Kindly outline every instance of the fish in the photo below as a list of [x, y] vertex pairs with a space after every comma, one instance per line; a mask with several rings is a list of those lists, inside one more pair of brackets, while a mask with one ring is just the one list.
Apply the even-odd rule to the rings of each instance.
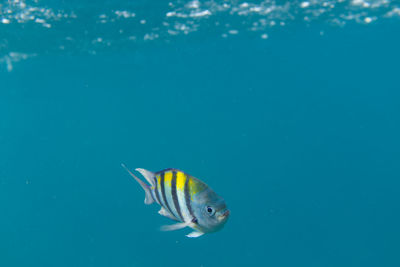
[[178, 169], [170, 168], [155, 172], [140, 168], [134, 169], [138, 172], [145, 178], [148, 184], [141, 180], [135, 175], [123, 164], [120, 165], [138, 182], [145, 192], [145, 204], [149, 205], [155, 202], [161, 207], [159, 214], [177, 222], [171, 225], [165, 225], [161, 227], [161, 231], [172, 231], [188, 227], [195, 230], [185, 236], [195, 238], [210, 233], [216, 232], [222, 229], [230, 216], [230, 210], [228, 209], [224, 199], [214, 192], [207, 184], [196, 178]]

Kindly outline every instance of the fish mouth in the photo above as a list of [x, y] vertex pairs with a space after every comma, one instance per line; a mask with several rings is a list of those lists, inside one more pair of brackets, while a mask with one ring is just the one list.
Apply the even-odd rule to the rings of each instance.
[[230, 211], [228, 210], [227, 209], [224, 213], [219, 216], [219, 220], [222, 221], [223, 221], [227, 220], [230, 214]]
[[230, 210], [226, 210], [222, 215], [224, 217], [228, 217], [230, 214]]

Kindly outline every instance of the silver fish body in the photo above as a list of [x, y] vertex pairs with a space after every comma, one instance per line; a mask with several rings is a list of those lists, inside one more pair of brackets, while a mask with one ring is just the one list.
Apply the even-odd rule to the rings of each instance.
[[230, 213], [223, 198], [218, 195], [208, 186], [204, 182], [177, 169], [167, 169], [154, 173], [147, 170], [138, 168], [136, 171], [140, 172], [150, 185], [147, 184], [138, 178], [123, 165], [122, 165], [139, 184], [141, 185], [145, 192], [145, 204], [151, 204], [154, 202], [158, 203], [161, 207], [159, 214], [179, 222], [175, 224], [164, 226], [160, 229], [168, 231], [189, 227], [196, 230], [186, 236], [190, 237], [197, 237], [207, 233], [215, 232], [221, 229], [228, 220]]

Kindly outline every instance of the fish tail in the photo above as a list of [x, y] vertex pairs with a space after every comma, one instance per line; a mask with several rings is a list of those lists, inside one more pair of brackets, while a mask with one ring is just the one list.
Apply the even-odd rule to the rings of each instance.
[[144, 203], [148, 205], [153, 203], [154, 201], [153, 197], [152, 196], [150, 186], [148, 185], [137, 177], [123, 164], [120, 165], [138, 182], [144, 190], [145, 192], [145, 199]]

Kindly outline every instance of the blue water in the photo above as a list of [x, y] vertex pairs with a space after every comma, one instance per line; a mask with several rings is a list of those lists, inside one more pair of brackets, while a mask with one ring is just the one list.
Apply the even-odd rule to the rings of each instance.
[[[246, 4], [234, 1], [190, 2], [180, 1], [168, 3], [108, 1], [103, 5], [95, 1], [59, 3], [55, 1], [2, 1], [0, 5], [0, 81], [0, 266], [8, 267], [198, 266], [319, 266], [399, 266], [400, 214], [400, 87], [399, 83], [400, 7], [396, 1], [324, 1], [268, 1]], [[205, 181], [225, 199], [231, 211], [231, 216], [223, 231], [194, 239], [184, 237], [190, 231], [160, 232], [158, 227], [171, 222], [157, 214], [158, 206], [144, 206], [144, 193], [137, 183], [120, 167], [122, 162], [132, 169], [139, 167], [155, 171], [170, 167], [179, 168]], [[320, 15], [325, 2], [335, 6]], [[255, 14], [257, 7], [276, 11]], [[217, 13], [224, 3], [230, 6]], [[57, 18], [57, 14], [69, 14], [64, 18]]]

